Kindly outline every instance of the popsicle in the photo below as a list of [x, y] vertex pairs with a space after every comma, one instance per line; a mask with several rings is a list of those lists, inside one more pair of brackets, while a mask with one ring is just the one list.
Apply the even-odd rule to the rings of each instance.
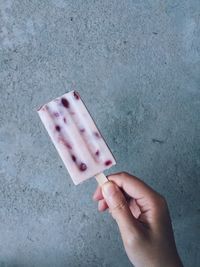
[[38, 109], [38, 113], [51, 139], [66, 167], [73, 181], [76, 185], [90, 178], [95, 176], [100, 185], [107, 181], [107, 179], [103, 172], [105, 170], [116, 164], [115, 159], [102, 136], [95, 123], [91, 117], [78, 92], [76, 91], [71, 91], [45, 104]]

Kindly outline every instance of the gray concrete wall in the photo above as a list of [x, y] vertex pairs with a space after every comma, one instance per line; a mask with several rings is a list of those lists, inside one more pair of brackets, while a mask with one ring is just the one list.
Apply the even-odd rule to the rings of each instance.
[[78, 186], [74, 186], [35, 111], [38, 106], [72, 89], [78, 89], [116, 157], [118, 164], [110, 172], [126, 170], [142, 178], [167, 198], [171, 212], [175, 234], [179, 251], [186, 266], [198, 267], [200, 263], [200, 242], [199, 233], [200, 209], [199, 205], [200, 143], [200, 16], [200, 0], [163, 0], [141, 1], [135, 0], [107, 1], [77, 0], [66, 1], [0, 0], [0, 197], [0, 266], [51, 266], [88, 266], [111, 266], [116, 267], [131, 266], [125, 254], [115, 223], [108, 214], [99, 214], [91, 198], [97, 183], [92, 179]]

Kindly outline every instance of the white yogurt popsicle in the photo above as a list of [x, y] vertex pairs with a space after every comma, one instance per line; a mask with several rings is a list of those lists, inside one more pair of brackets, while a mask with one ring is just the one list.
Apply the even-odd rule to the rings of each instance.
[[116, 164], [116, 162], [112, 154], [95, 124], [79, 95], [77, 91], [71, 91], [49, 102], [38, 109], [38, 113], [50, 137], [65, 165], [74, 183], [78, 184], [87, 179], [101, 173], [105, 170]]

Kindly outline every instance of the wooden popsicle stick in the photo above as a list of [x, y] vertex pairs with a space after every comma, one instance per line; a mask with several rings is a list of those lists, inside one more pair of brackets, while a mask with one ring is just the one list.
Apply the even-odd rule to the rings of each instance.
[[101, 186], [105, 183], [109, 181], [108, 180], [104, 173], [100, 173], [96, 175], [95, 176], [95, 177], [99, 185], [100, 186]]

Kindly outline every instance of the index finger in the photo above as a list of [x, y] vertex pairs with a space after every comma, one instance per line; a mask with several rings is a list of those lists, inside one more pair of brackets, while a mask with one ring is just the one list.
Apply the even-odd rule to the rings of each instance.
[[133, 198], [138, 202], [142, 202], [143, 205], [146, 200], [148, 203], [153, 203], [159, 196], [159, 194], [155, 191], [153, 189], [138, 178], [125, 172], [121, 172], [111, 175], [109, 175], [108, 178], [109, 180], [114, 182], [115, 183], [124, 190], [127, 194]]

